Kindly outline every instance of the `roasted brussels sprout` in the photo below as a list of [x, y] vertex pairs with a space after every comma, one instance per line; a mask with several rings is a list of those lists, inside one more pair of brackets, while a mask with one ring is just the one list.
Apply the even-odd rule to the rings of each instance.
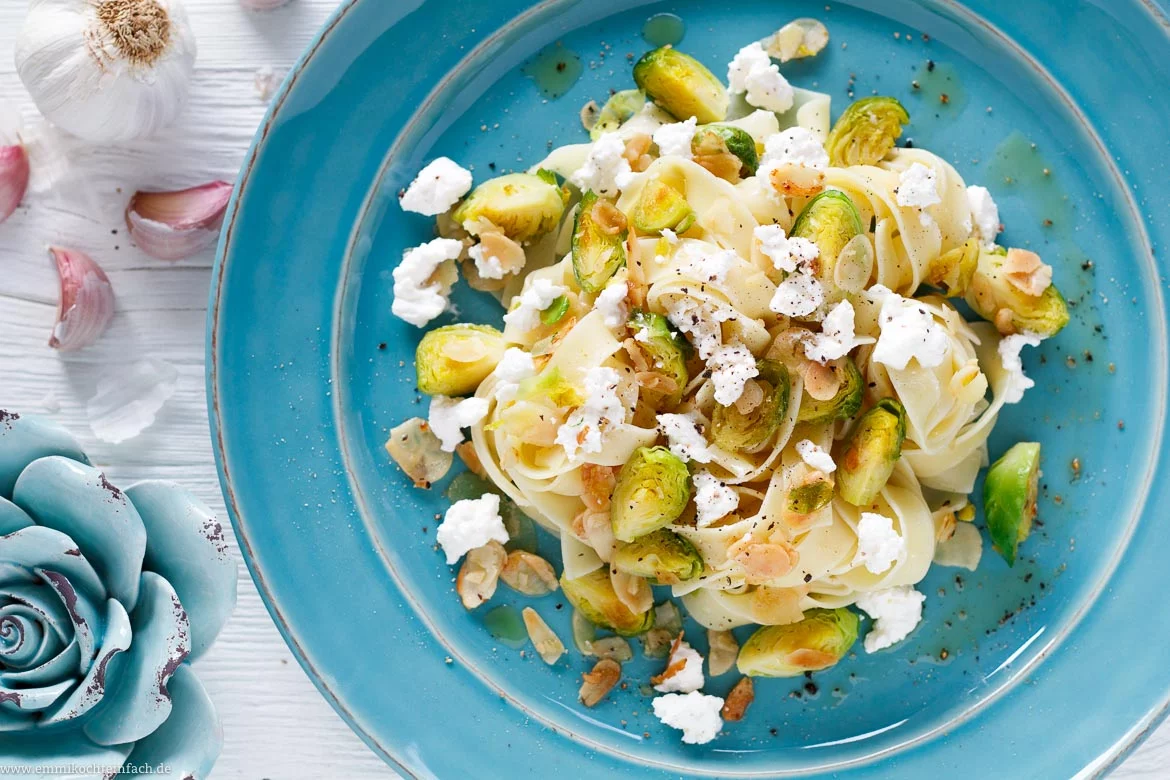
[[785, 498], [785, 511], [791, 516], [806, 516], [826, 506], [831, 502], [834, 492], [834, 481], [826, 475], [800, 464], [802, 467], [795, 470]]
[[885, 157], [895, 145], [902, 132], [902, 127], [910, 121], [909, 113], [894, 97], [876, 96], [861, 99], [848, 106], [832, 127], [825, 145], [830, 157], [830, 164], [835, 167], [843, 167], [853, 165], [874, 165]]
[[839, 190], [825, 190], [809, 200], [794, 222], [790, 235], [812, 240], [819, 248], [819, 258], [816, 265], [816, 276], [825, 288], [827, 302], [832, 303], [844, 298], [844, 293], [837, 289], [835, 282], [837, 262], [847, 244], [864, 231], [861, 220], [854, 204], [847, 194]]
[[643, 108], [646, 100], [645, 95], [638, 89], [618, 91], [612, 95], [601, 109], [596, 122], [590, 130], [590, 136], [592, 140], [597, 140], [603, 134], [615, 131], [627, 120]]
[[1069, 314], [1065, 300], [1055, 285], [1051, 284], [1038, 296], [1029, 295], [1010, 282], [1002, 267], [1008, 255], [998, 247], [993, 250], [981, 250], [977, 267], [964, 296], [966, 301], [977, 314], [995, 324], [998, 330], [1004, 334], [1028, 332], [1047, 338], [1059, 332], [1069, 322]]
[[507, 347], [502, 334], [490, 326], [467, 324], [456, 324], [438, 328], [425, 334], [418, 345], [415, 358], [419, 390], [425, 394], [457, 396], [473, 393], [486, 376], [495, 368]]
[[567, 599], [588, 621], [623, 636], [635, 636], [648, 630], [654, 624], [655, 611], [653, 607], [643, 613], [634, 613], [619, 599], [613, 587], [607, 568], [603, 567], [581, 577], [569, 579], [562, 574], [561, 587]]
[[790, 392], [790, 379], [787, 367], [782, 362], [764, 359], [756, 362], [758, 373], [754, 380], [763, 392], [762, 399], [749, 413], [742, 412], [736, 403], [729, 406], [716, 405], [712, 415], [712, 440], [719, 448], [733, 452], [753, 451], [769, 441], [787, 417]]
[[691, 346], [682, 335], [678, 333], [664, 316], [651, 312], [635, 311], [628, 324], [629, 330], [656, 370], [670, 377], [676, 385], [675, 391], [663, 398], [661, 407], [673, 407], [681, 400], [683, 391], [689, 379], [687, 360], [693, 351]]
[[669, 46], [665, 46], [650, 51], [643, 55], [633, 67], [633, 78], [642, 91], [659, 106], [676, 118], [685, 121], [694, 115], [700, 124], [722, 121], [726, 116], [729, 104], [729, 99], [725, 86], [703, 65], [695, 59]]
[[453, 217], [459, 225], [484, 218], [497, 227], [509, 238], [520, 243], [526, 243], [551, 231], [559, 224], [567, 202], [566, 191], [545, 176], [525, 173], [512, 173], [488, 180], [476, 187], [454, 212]]
[[567, 296], [561, 295], [556, 298], [547, 308], [541, 311], [540, 318], [541, 322], [546, 325], [554, 325], [562, 319], [568, 311], [570, 304]]
[[631, 214], [632, 223], [640, 233], [648, 234], [659, 233], [664, 229], [670, 229], [682, 234], [694, 224], [695, 215], [685, 197], [675, 188], [657, 179], [652, 179], [645, 184]]
[[980, 244], [978, 239], [973, 237], [962, 244], [942, 254], [929, 264], [924, 282], [940, 290], [947, 297], [959, 297], [966, 293], [976, 272], [980, 254]]
[[901, 453], [907, 425], [905, 409], [894, 398], [883, 398], [861, 417], [850, 434], [842, 454], [838, 460], [837, 483], [840, 495], [853, 506], [867, 506], [872, 503], [888, 480]]
[[741, 648], [737, 662], [739, 673], [753, 677], [793, 677], [833, 666], [847, 653], [857, 639], [859, 622], [857, 615], [846, 608], [830, 609], [813, 609], [805, 612], [802, 621], [785, 625], [765, 626], [756, 631]]
[[852, 359], [845, 357], [832, 363], [840, 377], [840, 386], [833, 398], [823, 401], [815, 399], [806, 392], [803, 393], [800, 407], [797, 416], [798, 422], [830, 422], [834, 420], [851, 418], [859, 411], [862, 403], [864, 387], [864, 379]]
[[691, 496], [691, 478], [685, 463], [664, 446], [638, 448], [619, 472], [611, 502], [611, 522], [616, 540], [628, 542], [670, 524], [682, 514]]
[[988, 469], [984, 486], [984, 509], [989, 535], [995, 548], [1010, 566], [1014, 565], [1019, 544], [1029, 535], [1037, 510], [1040, 443], [1021, 442], [1013, 446]]
[[613, 555], [612, 565], [621, 571], [650, 580], [656, 585], [674, 585], [697, 577], [702, 573], [704, 565], [701, 555], [690, 541], [664, 528], [637, 538], [631, 542], [619, 543]]
[[599, 198], [593, 191], [587, 191], [582, 198], [577, 216], [571, 243], [571, 251], [574, 275], [580, 288], [587, 293], [596, 293], [603, 289], [608, 281], [626, 261], [625, 241], [628, 235], [628, 227], [625, 217], [610, 200]]
[[730, 153], [740, 160], [739, 177], [744, 178], [755, 175], [758, 167], [758, 153], [754, 138], [744, 129], [730, 125], [712, 124], [699, 127], [692, 140], [691, 150], [697, 161], [704, 156]]

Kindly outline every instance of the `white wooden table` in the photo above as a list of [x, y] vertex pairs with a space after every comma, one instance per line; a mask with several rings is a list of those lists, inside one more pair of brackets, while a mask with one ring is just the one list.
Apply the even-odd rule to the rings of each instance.
[[[338, 0], [294, 0], [286, 8], [263, 14], [247, 13], [233, 0], [186, 0], [200, 50], [188, 108], [176, 125], [150, 141], [104, 150], [61, 139], [40, 121], [14, 71], [12, 51], [26, 5], [19, 0], [0, 0], [0, 101], [7, 99], [22, 114], [36, 167], [34, 188], [18, 213], [0, 227], [0, 406], [22, 412], [49, 414], [75, 432], [93, 459], [117, 482], [153, 477], [179, 480], [225, 517], [209, 440], [204, 392], [204, 324], [212, 251], [176, 264], [153, 260], [131, 246], [120, 218], [127, 198], [138, 188], [178, 188], [217, 179], [232, 180], [268, 103], [257, 94], [256, 72], [269, 67], [282, 76], [335, 6]], [[250, 780], [335, 777], [353, 780], [393, 775], [353, 734], [316, 691], [282, 642], [241, 562], [238, 609], [215, 646], [196, 666], [223, 719], [226, 745], [212, 777]], [[159, 357], [178, 367], [179, 387], [152, 427], [137, 438], [119, 445], [102, 444], [89, 431], [84, 407], [98, 380], [138, 357]], [[45, 250], [52, 243], [89, 252], [106, 269], [117, 294], [117, 315], [102, 341], [82, 352], [63, 356], [45, 346], [54, 320], [58, 280]], [[1170, 777], [1170, 726], [1163, 727], [1114, 775], [1119, 778]]]

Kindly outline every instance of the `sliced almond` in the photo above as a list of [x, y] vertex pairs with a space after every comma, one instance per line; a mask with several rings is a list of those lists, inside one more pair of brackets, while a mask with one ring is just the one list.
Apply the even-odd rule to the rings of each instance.
[[709, 674], [713, 676], [719, 676], [730, 670], [735, 664], [739, 651], [739, 646], [732, 632], [713, 630], [709, 629], [707, 633], [709, 648], [708, 660]]
[[481, 547], [471, 550], [466, 556], [457, 576], [456, 589], [465, 608], [469, 610], [475, 609], [491, 598], [496, 590], [500, 574], [506, 560], [507, 554], [503, 546], [497, 542], [493, 541]]
[[553, 566], [540, 556], [521, 550], [514, 550], [509, 553], [499, 577], [510, 587], [520, 593], [530, 596], [543, 596], [557, 589], [558, 581]]
[[522, 616], [530, 638], [537, 652], [546, 664], [553, 665], [566, 651], [565, 647], [559, 638], [534, 609], [526, 606], [522, 611]]
[[633, 656], [633, 652], [628, 641], [622, 637], [612, 636], [594, 640], [590, 644], [591, 654], [599, 658], [606, 658], [622, 663], [631, 660]]
[[768, 172], [768, 179], [774, 189], [783, 196], [811, 196], [822, 190], [825, 182], [825, 174], [823, 170], [796, 163], [781, 163], [771, 168]]
[[483, 466], [475, 449], [475, 444], [471, 441], [466, 441], [456, 446], [455, 452], [467, 468], [473, 473], [482, 478], [487, 479], [487, 473]]
[[742, 720], [747, 709], [754, 699], [754, 686], [751, 678], [746, 676], [741, 678], [726, 696], [724, 705], [721, 711], [722, 718], [726, 721], [738, 721]]
[[599, 703], [619, 681], [621, 677], [621, 666], [618, 662], [608, 658], [603, 658], [596, 663], [591, 672], [582, 674], [583, 683], [579, 691], [580, 700], [587, 707], [592, 707]]

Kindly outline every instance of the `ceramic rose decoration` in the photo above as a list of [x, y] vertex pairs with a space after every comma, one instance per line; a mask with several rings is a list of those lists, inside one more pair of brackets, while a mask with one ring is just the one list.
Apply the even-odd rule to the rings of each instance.
[[[118, 770], [165, 765], [174, 778], [206, 777], [222, 747], [222, 730], [213, 705], [189, 663], [210, 647], [235, 606], [237, 569], [214, 514], [186, 490], [170, 482], [142, 481], [123, 490], [111, 484], [64, 429], [50, 422], [0, 411], [0, 765], [28, 767], [27, 777], [56, 773], [46, 768], [71, 766], [70, 777], [104, 777]], [[76, 774], [77, 766], [93, 773]]]

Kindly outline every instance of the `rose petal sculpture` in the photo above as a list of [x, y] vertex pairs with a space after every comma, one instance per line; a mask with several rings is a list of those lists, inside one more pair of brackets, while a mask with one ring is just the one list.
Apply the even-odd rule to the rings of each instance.
[[202, 778], [208, 774], [222, 747], [222, 729], [212, 703], [189, 664], [211, 645], [236, 605], [237, 566], [225, 543], [223, 529], [210, 510], [178, 484], [145, 480], [123, 490], [111, 484], [63, 428], [47, 421], [0, 410], [0, 765], [27, 767], [26, 777], [59, 774], [66, 766], [70, 777], [98, 778], [164, 764], [175, 778]]

